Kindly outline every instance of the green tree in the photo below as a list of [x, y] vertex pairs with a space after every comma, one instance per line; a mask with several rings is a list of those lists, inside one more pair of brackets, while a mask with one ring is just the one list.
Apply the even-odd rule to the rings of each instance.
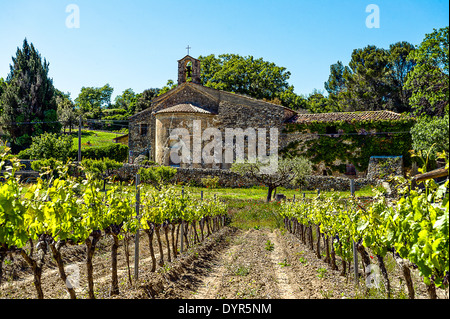
[[387, 76], [386, 80], [390, 87], [386, 104], [386, 108], [401, 113], [406, 112], [410, 112], [411, 110], [409, 103], [409, 99], [411, 95], [411, 91], [405, 88], [405, 84], [408, 73], [414, 68], [415, 60], [407, 58], [415, 49], [413, 45], [404, 41], [403, 42], [399, 42], [390, 45], [388, 53], [389, 53], [387, 65]]
[[141, 111], [150, 107], [152, 99], [158, 96], [160, 89], [155, 88], [145, 89], [142, 93], [138, 94], [137, 95], [137, 99], [135, 107], [134, 112], [133, 114]]
[[414, 60], [416, 64], [414, 68], [408, 73], [405, 84], [405, 88], [411, 90], [411, 96], [409, 100], [411, 106], [417, 114], [422, 114], [442, 116], [449, 113], [449, 26], [439, 29], [435, 29], [432, 33], [426, 34], [424, 39], [417, 49], [411, 52], [407, 59]]
[[300, 157], [284, 158], [278, 159], [278, 163], [275, 172], [265, 172], [266, 164], [258, 160], [254, 162], [245, 161], [242, 163], [237, 162], [232, 164], [231, 169], [234, 172], [240, 175], [249, 177], [258, 183], [265, 184], [268, 188], [268, 192], [266, 200], [268, 203], [272, 198], [272, 193], [279, 186], [292, 184], [296, 185], [302, 182], [302, 178], [312, 172], [312, 163], [304, 157], [298, 156]]
[[73, 140], [70, 135], [62, 136], [55, 133], [43, 133], [42, 135], [33, 137], [32, 139], [32, 143], [28, 151], [31, 159], [48, 159], [52, 158], [63, 161], [68, 161], [69, 153], [72, 148], [73, 144]]
[[443, 118], [424, 116], [418, 119], [415, 125], [411, 129], [412, 143], [412, 147], [414, 151], [423, 153], [429, 151], [433, 146], [433, 149], [430, 154], [432, 158], [429, 160], [434, 160], [437, 158], [435, 153], [444, 151], [449, 155], [449, 116], [447, 113]]
[[82, 87], [81, 92], [75, 100], [75, 107], [83, 114], [88, 118], [100, 118], [102, 114], [102, 109], [111, 108], [111, 96], [113, 92], [113, 88], [108, 84], [106, 84], [102, 87]]
[[351, 71], [348, 66], [344, 66], [341, 61], [337, 61], [337, 63], [330, 66], [330, 74], [328, 80], [324, 84], [325, 89], [328, 93], [328, 103], [330, 110], [335, 111], [340, 111], [346, 107], [342, 103], [343, 98], [343, 94], [347, 89], [347, 79], [349, 78]]
[[407, 74], [412, 70], [415, 62], [408, 59], [409, 54], [414, 50], [414, 46], [407, 42], [398, 42], [391, 45], [387, 50], [371, 45], [361, 49], [355, 49], [352, 54], [349, 66], [344, 66], [341, 61], [330, 66], [330, 74], [327, 82], [324, 83], [325, 88], [329, 94], [328, 99], [328, 107], [329, 111], [360, 111], [389, 110], [401, 113], [410, 111], [409, 100], [410, 90], [405, 89], [404, 85]]
[[158, 95], [159, 96], [166, 93], [167, 92], [177, 87], [177, 83], [176, 85], [173, 80], [169, 79], [167, 82], [167, 83], [163, 88], [159, 90]]
[[[1, 96], [6, 90], [6, 88], [7, 84], [3, 78], [0, 78], [0, 100], [1, 102]], [[0, 102], [0, 115], [1, 117], [2, 111], [2, 105]]]
[[73, 127], [77, 124], [78, 120], [77, 115], [74, 104], [70, 98], [70, 94], [66, 94], [56, 89], [57, 115], [58, 119], [62, 125], [65, 131], [68, 126], [70, 134]]
[[135, 92], [130, 88], [125, 90], [124, 90], [121, 95], [118, 95], [115, 99], [114, 108], [122, 109], [126, 110], [129, 114], [134, 114], [136, 106], [137, 100], [137, 96]]
[[22, 49], [18, 48], [15, 57], [12, 58], [13, 62], [6, 80], [7, 84], [6, 89], [1, 96], [0, 101], [2, 112], [0, 120], [3, 128], [8, 137], [11, 142], [13, 152], [16, 152], [27, 147], [31, 144], [31, 138], [46, 132], [60, 132], [61, 124], [57, 120], [57, 107], [55, 95], [55, 90], [52, 80], [48, 75], [49, 69], [49, 64], [44, 57], [44, 60], [31, 42], [31, 45], [25, 38]]
[[385, 50], [372, 45], [361, 49], [355, 49], [352, 54], [351, 60], [349, 63], [350, 73], [346, 75], [347, 85], [347, 90], [343, 93], [348, 111], [371, 111], [383, 109], [385, 100], [389, 89], [385, 79], [387, 74], [388, 52]]
[[302, 98], [296, 98], [293, 86], [288, 83], [291, 73], [284, 67], [280, 67], [272, 62], [264, 61], [262, 58], [256, 59], [252, 56], [248, 56], [244, 57], [236, 54], [223, 54], [216, 57], [214, 55], [202, 56], [198, 57], [202, 64], [201, 78], [203, 85], [213, 88], [235, 93], [246, 95], [258, 99], [264, 99], [268, 101], [273, 101], [277, 98], [280, 100], [282, 105], [293, 108], [299, 108], [303, 103]]
[[341, 61], [337, 61], [337, 63], [330, 66], [330, 75], [328, 79], [324, 84], [324, 86], [328, 93], [336, 95], [346, 89], [346, 80], [345, 76], [350, 72], [349, 66], [344, 66]]
[[309, 96], [307, 100], [306, 108], [312, 113], [319, 113], [330, 112], [335, 111], [329, 102], [329, 98], [325, 97], [322, 92], [319, 91], [315, 89]]
[[307, 98], [301, 95], [299, 95], [293, 92], [293, 87], [290, 87], [289, 90], [279, 93], [279, 97], [278, 98], [283, 106], [285, 106], [290, 108], [294, 110], [303, 110], [307, 109]]

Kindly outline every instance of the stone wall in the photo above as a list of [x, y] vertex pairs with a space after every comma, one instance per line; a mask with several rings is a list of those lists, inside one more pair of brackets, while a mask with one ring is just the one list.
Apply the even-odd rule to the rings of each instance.
[[[177, 173], [174, 178], [174, 182], [188, 184], [201, 185], [201, 179], [209, 177], [219, 177], [219, 185], [223, 187], [243, 187], [262, 186], [247, 177], [243, 177], [228, 170], [193, 168], [177, 168]], [[322, 176], [316, 176], [313, 175], [305, 177], [305, 185], [285, 185], [284, 187], [293, 189], [298, 188], [306, 190], [315, 190], [319, 189], [325, 191], [329, 191], [333, 190], [338, 191], [350, 191], [350, 179], [344, 177]], [[373, 179], [363, 178], [354, 179], [355, 189], [358, 190], [368, 185], [376, 185], [377, 181]]]
[[[329, 191], [333, 190], [338, 191], [350, 191], [350, 178], [343, 177], [327, 176], [316, 176], [312, 175], [305, 178], [306, 180], [305, 184], [307, 190], [314, 190], [321, 189], [319, 190]], [[373, 179], [365, 178], [355, 178], [354, 181], [356, 191], [368, 185], [376, 185], [377, 181]]]
[[403, 156], [372, 156], [369, 161], [368, 169], [367, 178], [374, 179], [387, 179], [393, 176], [404, 176]]
[[[150, 120], [155, 116], [152, 116], [150, 110], [147, 110], [140, 113], [137, 113], [129, 123], [129, 137], [128, 141], [129, 151], [129, 158], [131, 162], [140, 155], [145, 155], [151, 159], [152, 149], [154, 138], [154, 131], [155, 121]], [[142, 134], [141, 125], [147, 125], [147, 132], [144, 134]]]
[[[194, 121], [198, 121], [202, 130], [206, 129], [206, 128], [215, 126], [215, 116], [211, 114], [191, 113], [161, 113], [156, 115], [156, 127], [155, 150], [155, 156], [154, 161], [167, 166], [171, 164], [170, 155], [170, 148], [172, 145], [173, 141], [169, 139], [171, 130], [175, 128], [185, 128], [192, 136], [194, 131], [193, 129]], [[192, 151], [192, 156], [194, 151], [194, 141], [189, 137], [189, 146]], [[204, 140], [202, 143], [202, 149], [209, 141]], [[193, 166], [201, 166], [201, 163], [194, 163]], [[180, 167], [185, 165], [183, 160]], [[199, 137], [202, 138], [200, 131]]]
[[[215, 177], [219, 177], [219, 187], [244, 187], [261, 186], [260, 184], [256, 183], [248, 177], [244, 177], [229, 170], [196, 168], [177, 168], [177, 172], [172, 182], [177, 184], [181, 184], [196, 186], [202, 186], [201, 178]], [[333, 190], [338, 191], [350, 191], [350, 179], [345, 177], [323, 176], [316, 176], [313, 175], [305, 177], [305, 185], [287, 185], [283, 187], [294, 189], [299, 188], [306, 190], [315, 190], [319, 189], [323, 191], [329, 191]], [[130, 179], [134, 179], [137, 172], [140, 166], [133, 164], [124, 164], [120, 170], [120, 174], [125, 177], [126, 175]], [[355, 190], [358, 190], [368, 185], [377, 185], [377, 180], [366, 178], [355, 178]]]
[[219, 177], [219, 187], [250, 187], [256, 185], [253, 181], [248, 178], [240, 176], [241, 175], [235, 173], [228, 170], [215, 169], [191, 168], [177, 168], [177, 173], [175, 176], [173, 181], [176, 183], [181, 183], [186, 184], [197, 185], [201, 186], [203, 184], [201, 182], [202, 178], [215, 177]]

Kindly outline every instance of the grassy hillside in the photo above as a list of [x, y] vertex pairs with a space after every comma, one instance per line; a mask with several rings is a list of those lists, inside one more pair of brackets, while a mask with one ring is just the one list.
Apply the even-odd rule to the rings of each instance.
[[[113, 138], [123, 135], [122, 133], [118, 133], [99, 131], [82, 130], [81, 139], [81, 148], [84, 149], [92, 147], [100, 147], [109, 145], [114, 143]], [[78, 149], [78, 131], [72, 133], [73, 141], [73, 147]]]

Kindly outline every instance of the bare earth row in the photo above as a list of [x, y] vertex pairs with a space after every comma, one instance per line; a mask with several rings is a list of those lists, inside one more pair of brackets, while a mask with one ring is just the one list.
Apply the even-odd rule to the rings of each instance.
[[[151, 272], [151, 261], [148, 245], [148, 238], [144, 235], [140, 237], [140, 256], [139, 281], [130, 283], [124, 247], [119, 248], [118, 261], [120, 294], [114, 298], [132, 299], [137, 298], [180, 299], [336, 299], [362, 297], [361, 290], [356, 289], [352, 277], [341, 276], [339, 270], [334, 270], [321, 259], [319, 259], [294, 236], [287, 232], [265, 228], [244, 230], [228, 227], [224, 227], [201, 243], [191, 247], [174, 261], [166, 263], [155, 272]], [[0, 298], [35, 298], [33, 278], [26, 266], [17, 256], [6, 268], [6, 279], [0, 288]], [[110, 268], [109, 238], [104, 238], [94, 258], [94, 284], [97, 298], [109, 298]], [[85, 249], [81, 246], [68, 246], [63, 252], [72, 278], [76, 279], [77, 298], [87, 298], [86, 267], [84, 263]], [[48, 258], [48, 265], [44, 270], [42, 281], [45, 298], [56, 298], [60, 299], [69, 297], [55, 265]], [[134, 273], [134, 243], [130, 240], [129, 247], [130, 274]], [[426, 296], [426, 291], [419, 287], [417, 297]], [[403, 289], [400, 281], [397, 285], [399, 290]]]

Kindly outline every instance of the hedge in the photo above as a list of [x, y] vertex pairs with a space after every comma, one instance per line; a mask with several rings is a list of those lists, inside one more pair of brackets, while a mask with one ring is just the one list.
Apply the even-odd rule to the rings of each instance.
[[[118, 162], [123, 162], [127, 160], [128, 156], [128, 146], [123, 144], [111, 144], [107, 146], [101, 147], [94, 147], [82, 149], [81, 154], [82, 159], [97, 159], [108, 158], [114, 160]], [[73, 160], [77, 160], [78, 156], [78, 149], [72, 149], [69, 154], [69, 157]]]

